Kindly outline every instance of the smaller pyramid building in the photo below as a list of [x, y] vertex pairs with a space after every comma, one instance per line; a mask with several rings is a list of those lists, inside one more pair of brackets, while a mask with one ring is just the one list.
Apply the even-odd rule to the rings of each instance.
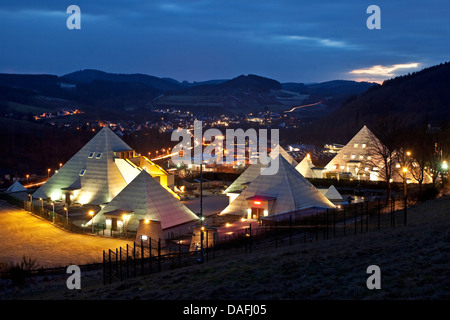
[[110, 202], [95, 215], [94, 222], [96, 224], [106, 223], [106, 229], [117, 228], [117, 223], [126, 223], [126, 228], [133, 231], [137, 230], [140, 220], [158, 221], [161, 225], [163, 231], [181, 227], [188, 228], [193, 225], [198, 221], [198, 216], [177, 199], [165, 188], [153, 178], [150, 174], [143, 170], [139, 174], [136, 178], [132, 181]]

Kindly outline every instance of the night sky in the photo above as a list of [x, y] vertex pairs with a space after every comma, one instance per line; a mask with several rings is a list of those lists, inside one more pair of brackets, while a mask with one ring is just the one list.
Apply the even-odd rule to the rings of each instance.
[[[272, 0], [181, 0], [177, 1], [159, 0], [45, 0], [2, 0], [0, 4], [0, 72], [15, 73], [46, 73], [60, 75], [87, 68], [117, 73], [141, 73], [187, 81], [201, 81], [213, 79], [229, 79], [242, 74], [255, 74], [275, 79], [281, 82], [318, 82], [337, 79], [380, 81], [447, 61], [450, 50], [450, 5], [446, 0], [372, 1], [356, 0], [294, 1]], [[66, 27], [67, 7], [73, 4], [81, 8], [81, 30], [70, 30]], [[370, 16], [365, 9], [373, 3], [381, 8], [381, 29], [369, 30], [365, 23]]]

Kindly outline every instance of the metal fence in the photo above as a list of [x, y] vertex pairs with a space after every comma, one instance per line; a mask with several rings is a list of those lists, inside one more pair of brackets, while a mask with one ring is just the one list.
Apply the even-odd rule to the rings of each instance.
[[207, 238], [208, 232], [206, 232], [204, 247], [191, 250], [186, 246], [180, 246], [176, 239], [166, 239], [164, 248], [161, 247], [161, 240], [156, 241], [150, 240], [151, 245], [140, 244], [103, 252], [104, 271], [104, 284], [112, 282], [205, 262], [222, 257], [260, 252], [269, 252], [275, 249], [300, 244], [307, 244], [313, 242], [359, 235], [380, 229], [393, 228], [407, 224], [407, 211], [410, 204], [406, 198], [392, 197], [387, 203], [380, 200], [358, 203], [344, 206], [339, 209], [321, 211], [306, 217], [294, 219], [294, 215], [285, 216], [285, 220], [262, 221], [258, 227], [249, 226], [230, 235], [214, 236], [208, 246]]

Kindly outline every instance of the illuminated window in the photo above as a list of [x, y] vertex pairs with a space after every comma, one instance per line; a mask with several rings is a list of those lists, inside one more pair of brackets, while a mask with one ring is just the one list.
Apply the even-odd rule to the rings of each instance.
[[351, 155], [351, 159], [355, 159], [356, 156], [355, 155]]
[[342, 169], [340, 170], [344, 170], [345, 166], [342, 165], [340, 168]]
[[371, 156], [367, 156], [367, 159], [370, 160], [373, 158]]
[[82, 169], [79, 174], [80, 176], [84, 176], [84, 175], [86, 171], [86, 169]]
[[366, 148], [366, 144], [362, 144], [362, 148]]
[[356, 144], [355, 142], [354, 147], [357, 148], [358, 146], [357, 142]]
[[143, 241], [147, 241], [148, 240], [148, 236], [146, 235], [141, 235], [141, 240]]
[[365, 156], [361, 155], [360, 154], [359, 159], [364, 159], [364, 157]]
[[96, 156], [96, 159], [100, 159], [102, 155], [102, 153], [98, 153]]
[[88, 157], [89, 158], [93, 158], [94, 154], [94, 152], [91, 152]]
[[347, 159], [347, 155], [345, 153], [343, 156], [343, 159]]

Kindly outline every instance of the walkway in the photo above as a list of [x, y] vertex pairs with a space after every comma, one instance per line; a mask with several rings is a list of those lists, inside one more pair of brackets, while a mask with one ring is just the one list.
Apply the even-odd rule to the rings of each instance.
[[127, 243], [131, 245], [131, 241], [122, 240], [70, 233], [53, 226], [52, 224], [42, 219], [35, 217], [23, 210], [9, 204], [0, 200], [0, 263], [21, 262], [23, 255], [35, 259], [38, 265], [44, 267], [53, 267], [64, 266], [72, 264], [85, 264], [89, 263], [102, 262], [102, 256], [103, 250], [110, 249], [114, 249], [121, 246], [125, 247]]

